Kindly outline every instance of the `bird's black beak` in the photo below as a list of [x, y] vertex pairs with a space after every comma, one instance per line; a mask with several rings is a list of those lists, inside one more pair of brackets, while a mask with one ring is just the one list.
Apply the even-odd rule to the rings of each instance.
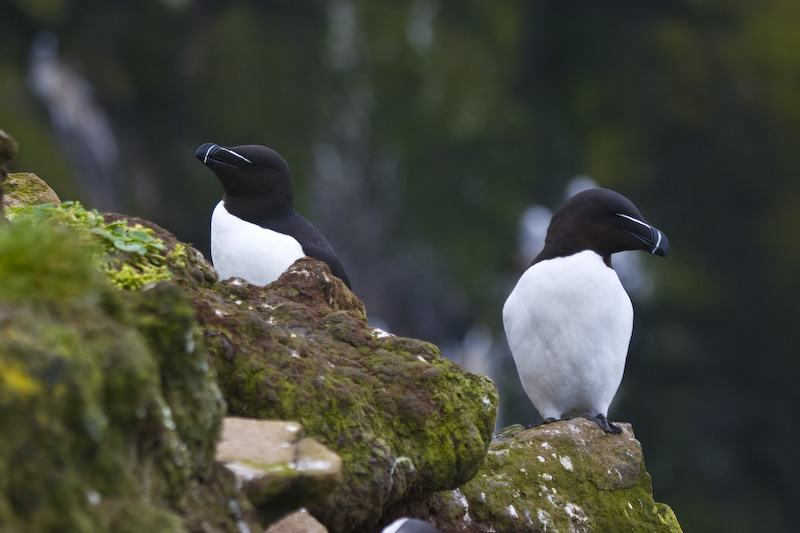
[[252, 165], [253, 163], [247, 158], [233, 150], [218, 145], [214, 143], [205, 143], [196, 149], [195, 157], [208, 166], [212, 166], [218, 164], [224, 164], [240, 168], [244, 165]]
[[663, 257], [666, 257], [669, 250], [669, 242], [665, 234], [647, 222], [623, 213], [617, 213], [617, 216], [623, 217], [632, 223], [622, 230], [638, 239], [642, 244], [641, 248], [649, 253]]
[[219, 151], [219, 146], [213, 143], [206, 143], [198, 147], [194, 156], [206, 165], [208, 163], [209, 157], [213, 157], [214, 154]]

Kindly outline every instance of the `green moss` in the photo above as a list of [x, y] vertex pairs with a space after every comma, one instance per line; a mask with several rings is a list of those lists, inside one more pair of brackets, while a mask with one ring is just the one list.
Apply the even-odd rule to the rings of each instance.
[[80, 203], [68, 201], [59, 205], [45, 204], [10, 208], [7, 215], [10, 220], [28, 223], [49, 223], [51, 227], [65, 225], [73, 228], [83, 240], [94, 245], [94, 258], [98, 268], [104, 271], [113, 285], [118, 288], [134, 290], [171, 278], [173, 270], [185, 267], [186, 255], [185, 247], [179, 243], [169, 251], [161, 239], [153, 237], [153, 231], [138, 224], [130, 226], [123, 220], [106, 223], [104, 217], [95, 210], [86, 210]]
[[[208, 309], [206, 317], [214, 317], [216, 334], [208, 338], [231, 414], [300, 421], [308, 435], [320, 440], [343, 458], [346, 491], [336, 497], [361, 503], [358, 516], [345, 517], [354, 511], [351, 505], [328, 504], [326, 512], [315, 507], [315, 515], [331, 514], [330, 506], [338, 507], [326, 522], [334, 530], [345, 522], [368, 525], [371, 515], [375, 521], [385, 507], [403, 498], [458, 486], [474, 475], [484, 458], [497, 407], [495, 386], [486, 378], [465, 373], [441, 356], [437, 348], [429, 343], [394, 337], [376, 339], [359, 313], [344, 309], [315, 316], [304, 308], [285, 303], [268, 307], [269, 335], [252, 336], [254, 316], [230, 312], [228, 307]], [[281, 297], [296, 293], [300, 299], [309, 291], [281, 289]], [[237, 288], [230, 288], [237, 296], [234, 300], [247, 299]], [[230, 343], [235, 343], [236, 354], [222, 355], [230, 350]], [[259, 295], [258, 305], [270, 296]]]
[[[79, 533], [145, 531], [184, 532], [196, 510], [190, 507], [206, 490], [197, 481], [215, 477], [213, 454], [224, 408], [195, 320], [194, 313], [181, 290], [172, 284], [160, 284], [146, 291], [115, 291], [96, 264], [99, 244], [91, 234], [75, 226], [33, 216], [18, 218], [0, 228], [0, 459], [0, 530], [20, 532], [74, 531]], [[214, 518], [201, 514], [235, 532], [235, 524], [225, 504]]]
[[41, 393], [42, 389], [42, 384], [30, 376], [23, 365], [9, 361], [0, 361], [0, 403], [9, 403], [14, 397], [23, 398], [27, 398]]
[[581, 421], [548, 425], [523, 432], [518, 425], [501, 433], [491, 445], [486, 463], [476, 477], [460, 489], [468, 504], [468, 514], [473, 521], [482, 524], [490, 524], [500, 531], [536, 531], [540, 530], [577, 531], [644, 531], [676, 533], [682, 530], [669, 507], [653, 502], [651, 480], [645, 468], [639, 444], [628, 430], [620, 436], [604, 435], [591, 422]]
[[0, 256], [0, 298], [12, 301], [47, 301], [69, 300], [78, 302], [90, 300], [96, 296], [96, 288], [102, 280], [93, 262], [97, 250], [78, 233], [67, 227], [54, 224], [36, 224], [26, 219], [18, 223], [0, 226], [0, 248], [3, 252]]
[[53, 190], [43, 181], [34, 174], [30, 173], [12, 173], [7, 176], [3, 185], [4, 193], [3, 201], [5, 205], [16, 207], [27, 205], [33, 205], [49, 203], [59, 205], [60, 200]]

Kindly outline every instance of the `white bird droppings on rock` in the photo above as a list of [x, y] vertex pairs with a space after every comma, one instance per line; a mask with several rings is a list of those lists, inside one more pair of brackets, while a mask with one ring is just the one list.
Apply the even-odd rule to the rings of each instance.
[[548, 512], [542, 509], [538, 509], [537, 513], [537, 517], [540, 523], [544, 526], [546, 530], [550, 523], [551, 518]]
[[385, 331], [380, 328], [374, 327], [373, 327], [371, 331], [373, 337], [375, 338], [379, 338], [394, 337], [395, 335], [391, 333]]

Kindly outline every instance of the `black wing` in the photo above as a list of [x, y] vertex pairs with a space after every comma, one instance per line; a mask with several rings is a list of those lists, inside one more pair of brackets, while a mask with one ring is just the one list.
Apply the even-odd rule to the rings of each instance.
[[343, 281], [348, 288], [352, 288], [348, 275], [331, 245], [317, 229], [301, 215], [295, 213], [289, 217], [269, 221], [269, 228], [284, 234], [294, 237], [300, 244], [304, 252], [307, 256], [327, 263], [332, 273]]

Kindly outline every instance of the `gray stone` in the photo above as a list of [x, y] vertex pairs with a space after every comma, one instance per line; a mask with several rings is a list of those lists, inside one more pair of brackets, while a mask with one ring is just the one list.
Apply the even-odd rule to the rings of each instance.
[[33, 173], [24, 173], [12, 173], [7, 176], [4, 185], [4, 195], [2, 199], [4, 208], [20, 206], [31, 206], [46, 203], [51, 203], [59, 206], [61, 202], [57, 195], [46, 183]]
[[217, 460], [222, 462], [235, 476], [238, 484], [260, 512], [264, 523], [268, 523], [301, 507], [315, 503], [327, 497], [342, 481], [342, 462], [337, 454], [310, 438], [303, 438], [303, 429], [298, 423], [289, 421], [259, 420], [229, 417], [224, 421], [221, 439], [217, 446]]
[[327, 529], [303, 508], [283, 518], [269, 527], [265, 533], [327, 533]]

